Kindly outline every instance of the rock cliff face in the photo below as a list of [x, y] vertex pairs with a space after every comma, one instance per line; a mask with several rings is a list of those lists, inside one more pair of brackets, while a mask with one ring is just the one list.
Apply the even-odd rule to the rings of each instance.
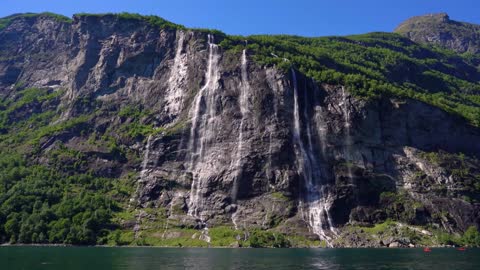
[[[293, 68], [289, 72], [257, 64], [249, 51], [225, 51], [219, 44], [223, 36], [194, 30], [159, 28], [134, 20], [121, 20], [115, 15], [99, 16], [76, 16], [70, 24], [45, 16], [17, 18], [0, 32], [0, 93], [5, 99], [15, 95], [19, 85], [63, 93], [54, 111], [58, 116], [52, 124], [63, 123], [88, 114], [87, 126], [60, 132], [42, 138], [35, 162], [49, 164], [47, 153], [63, 145], [87, 155], [87, 162], [81, 166], [99, 176], [118, 177], [137, 171], [136, 191], [131, 195], [130, 206], [137, 209], [149, 208], [162, 209], [169, 223], [178, 226], [205, 230], [200, 238], [208, 240], [208, 228], [229, 225], [239, 230], [270, 229], [287, 234], [324, 240], [333, 245], [360, 245], [353, 240], [346, 244], [334, 240], [345, 236], [345, 227], [356, 225], [370, 225], [394, 219], [407, 224], [434, 227], [452, 232], [464, 231], [470, 225], [480, 225], [480, 205], [466, 201], [466, 196], [477, 200], [479, 194], [469, 189], [478, 173], [480, 153], [480, 130], [462, 119], [419, 101], [389, 97], [366, 101], [355, 97], [343, 86], [316, 82]], [[101, 144], [91, 144], [90, 138], [109, 135], [128, 154], [119, 156]], [[467, 174], [456, 174], [443, 163], [447, 157], [468, 167]], [[127, 138], [120, 135], [133, 126], [148, 130]], [[143, 231], [142, 220], [149, 217], [139, 215], [134, 228], [137, 233]], [[119, 113], [126, 108], [139, 108], [143, 112], [136, 114]]]
[[478, 53], [480, 50], [480, 26], [478, 25], [451, 20], [446, 13], [441, 13], [437, 14], [432, 14], [410, 18], [398, 26], [394, 31], [407, 37], [416, 42], [425, 44], [434, 45], [445, 48], [450, 49], [459, 53]]

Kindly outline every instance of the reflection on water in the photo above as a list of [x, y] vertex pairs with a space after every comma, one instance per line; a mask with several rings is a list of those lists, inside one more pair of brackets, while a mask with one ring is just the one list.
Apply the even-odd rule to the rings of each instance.
[[398, 269], [419, 269], [438, 270], [469, 269], [476, 270], [480, 269], [480, 250], [472, 249], [462, 252], [452, 249], [435, 249], [430, 253], [425, 253], [420, 249], [184, 249], [162, 248], [92, 248], [40, 247], [0, 247], [0, 253], [1, 269], [15, 270], [20, 269], [32, 269], [71, 270], [80, 269], [95, 270], [112, 269], [133, 270], [174, 269], [210, 270], [223, 269], [241, 270], [270, 269], [284, 270], [301, 269]]

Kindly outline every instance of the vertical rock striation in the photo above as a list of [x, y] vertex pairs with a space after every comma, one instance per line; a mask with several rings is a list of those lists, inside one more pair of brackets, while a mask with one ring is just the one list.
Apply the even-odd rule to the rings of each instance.
[[[137, 170], [139, 182], [131, 204], [138, 208], [151, 207], [164, 210], [169, 224], [191, 228], [208, 228], [225, 225], [241, 229], [273, 229], [287, 234], [325, 240], [331, 244], [345, 224], [372, 224], [384, 221], [396, 214], [382, 205], [387, 195], [403, 189], [411, 199], [422, 203], [423, 209], [416, 209], [413, 216], [404, 217], [406, 222], [441, 226], [451, 231], [464, 230], [468, 225], [479, 224], [479, 205], [465, 203], [456, 188], [454, 178], [424, 155], [430, 152], [463, 153], [473, 160], [480, 156], [480, 131], [462, 120], [435, 107], [413, 100], [387, 97], [366, 101], [351, 96], [344, 86], [322, 84], [293, 69], [288, 74], [275, 67], [257, 64], [247, 51], [226, 51], [219, 45], [222, 37], [200, 31], [155, 27], [145, 22], [122, 20], [113, 15], [99, 16], [76, 16], [72, 23], [58, 22], [50, 18], [23, 18], [16, 20], [0, 33], [0, 55], [11, 54], [15, 59], [0, 58], [0, 94], [5, 97], [15, 92], [13, 84], [22, 82], [29, 87], [64, 89], [58, 111], [60, 123], [85, 114], [89, 115], [91, 130], [111, 136], [131, 154], [123, 160], [88, 149], [94, 164], [105, 164], [107, 175], [116, 177]], [[50, 137], [42, 145], [41, 151], [48, 151], [59, 141], [76, 148], [88, 143], [88, 135], [71, 132]], [[140, 135], [128, 141], [116, 133], [136, 125], [141, 125]], [[417, 177], [437, 183], [435, 187], [442, 187], [441, 192], [430, 186], [422, 186]], [[127, 108], [143, 109], [139, 112], [107, 114]], [[439, 218], [440, 214], [447, 211], [449, 218]], [[203, 231], [202, 237], [209, 240], [208, 231]]]

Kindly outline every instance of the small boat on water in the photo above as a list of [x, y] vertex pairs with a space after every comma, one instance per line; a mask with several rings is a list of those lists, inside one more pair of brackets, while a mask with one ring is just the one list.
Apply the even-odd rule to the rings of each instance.
[[426, 247], [422, 250], [425, 252], [431, 252], [432, 250], [428, 247]]
[[466, 251], [466, 248], [464, 247], [460, 247], [456, 249], [459, 251]]

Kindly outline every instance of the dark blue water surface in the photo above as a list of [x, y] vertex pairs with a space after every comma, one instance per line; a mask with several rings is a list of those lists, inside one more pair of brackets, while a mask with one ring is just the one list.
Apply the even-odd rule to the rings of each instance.
[[469, 249], [463, 252], [452, 249], [432, 249], [431, 253], [426, 253], [421, 249], [203, 249], [185, 248], [181, 249], [167, 248], [114, 248], [92, 247], [0, 247], [0, 269], [14, 270], [19, 269], [31, 270], [44, 269], [64, 270], [71, 269], [94, 270], [117, 269], [145, 270], [150, 269], [246, 269], [250, 270], [259, 269], [410, 269], [447, 270], [465, 269], [480, 270], [480, 249]]

